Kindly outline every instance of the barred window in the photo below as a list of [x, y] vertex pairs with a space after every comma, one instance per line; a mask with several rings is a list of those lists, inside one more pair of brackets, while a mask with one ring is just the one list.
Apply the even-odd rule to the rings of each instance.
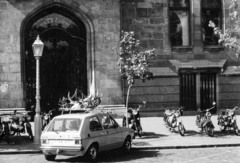
[[218, 37], [214, 32], [212, 27], [209, 27], [209, 21], [213, 21], [217, 27], [221, 28], [222, 20], [222, 12], [221, 0], [202, 0], [202, 10], [201, 14], [202, 20], [202, 37], [204, 45], [218, 45]]
[[190, 5], [189, 0], [170, 0], [169, 3], [170, 24], [170, 38], [171, 46], [189, 46], [190, 44], [190, 31], [189, 27], [190, 19]]

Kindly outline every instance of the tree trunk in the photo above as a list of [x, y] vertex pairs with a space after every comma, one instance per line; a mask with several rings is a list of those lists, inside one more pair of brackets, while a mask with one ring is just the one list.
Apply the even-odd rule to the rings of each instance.
[[127, 96], [126, 101], [126, 127], [128, 128], [129, 127], [128, 124], [128, 101], [129, 97], [130, 89], [132, 85], [131, 83], [128, 88]]

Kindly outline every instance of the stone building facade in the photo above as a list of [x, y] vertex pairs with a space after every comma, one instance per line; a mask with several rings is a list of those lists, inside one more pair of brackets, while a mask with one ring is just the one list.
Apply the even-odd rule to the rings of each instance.
[[[102, 104], [124, 104], [128, 85], [120, 76], [119, 68], [116, 64], [118, 57], [113, 53], [112, 48], [118, 47], [120, 38], [120, 31], [134, 31], [136, 38], [140, 40], [142, 50], [155, 48], [155, 57], [151, 62], [151, 70], [154, 74], [155, 78], [144, 83], [138, 79], [131, 89], [129, 101], [130, 105], [134, 107], [143, 101], [147, 101], [147, 105], [142, 112], [147, 116], [159, 116], [165, 108], [175, 108], [181, 105], [185, 106], [187, 112], [194, 112], [199, 108], [209, 107], [213, 101], [217, 101], [217, 109], [236, 106], [239, 102], [240, 95], [239, 60], [234, 53], [218, 44], [211, 38], [206, 43], [207, 34], [203, 31], [204, 19], [209, 10], [213, 9], [219, 25], [224, 29], [232, 26], [228, 16], [230, 1], [218, 0], [218, 5], [206, 8], [208, 1], [202, 0], [99, 0], [0, 0], [0, 108], [23, 108], [30, 109], [35, 102], [36, 65], [32, 50], [32, 45], [38, 34], [44, 45], [43, 55], [40, 60], [41, 105], [44, 110], [57, 106], [58, 99], [67, 95], [69, 90], [72, 94], [77, 87], [85, 94], [98, 93], [102, 96]], [[180, 28], [175, 27], [177, 20]], [[179, 28], [181, 32], [175, 32]], [[178, 15], [184, 13], [182, 17]]]

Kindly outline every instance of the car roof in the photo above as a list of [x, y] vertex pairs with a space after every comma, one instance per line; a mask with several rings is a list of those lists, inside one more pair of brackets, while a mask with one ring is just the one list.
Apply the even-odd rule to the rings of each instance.
[[82, 112], [84, 113], [79, 113], [65, 114], [54, 117], [54, 119], [63, 118], [81, 118], [83, 119], [88, 117], [97, 116], [109, 115], [108, 113], [100, 112], [91, 111], [86, 113]]

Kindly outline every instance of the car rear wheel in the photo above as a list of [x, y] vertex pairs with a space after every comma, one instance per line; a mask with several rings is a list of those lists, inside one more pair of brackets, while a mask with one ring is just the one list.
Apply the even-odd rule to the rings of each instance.
[[87, 150], [85, 157], [87, 160], [88, 161], [96, 161], [98, 153], [97, 146], [93, 144], [88, 148], [88, 152]]
[[130, 152], [131, 148], [131, 139], [128, 137], [127, 137], [124, 142], [123, 147], [122, 145], [122, 150], [125, 154], [126, 153]]
[[56, 155], [50, 155], [44, 154], [46, 160], [49, 161], [54, 161], [56, 157]]

